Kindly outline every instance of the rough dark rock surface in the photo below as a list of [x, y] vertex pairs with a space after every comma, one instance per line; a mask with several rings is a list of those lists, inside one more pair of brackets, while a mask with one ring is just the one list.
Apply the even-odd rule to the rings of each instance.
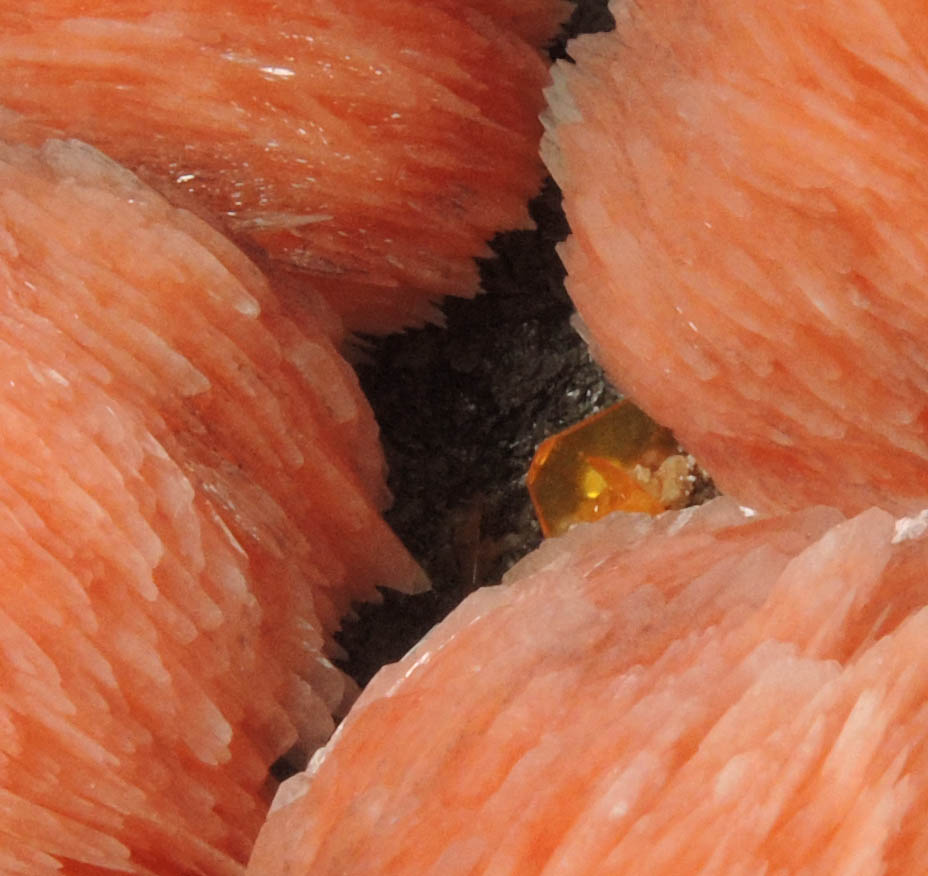
[[[445, 303], [446, 326], [413, 331], [371, 342], [369, 359], [358, 372], [380, 422], [396, 504], [386, 517], [432, 578], [433, 591], [414, 598], [386, 592], [383, 604], [358, 606], [358, 619], [346, 621], [339, 639], [349, 656], [343, 667], [363, 685], [382, 664], [398, 659], [474, 588], [497, 582], [505, 569], [540, 542], [540, 534], [523, 480], [535, 449], [544, 438], [585, 417], [617, 397], [570, 324], [573, 309], [563, 287], [563, 271], [554, 246], [568, 234], [556, 186], [549, 182], [531, 207], [538, 229], [501, 235], [492, 244], [497, 257], [480, 265], [484, 292], [472, 301], [450, 300]], [[551, 47], [552, 57], [564, 57], [567, 35], [608, 29], [614, 24], [603, 0], [581, 0], [563, 37]]]

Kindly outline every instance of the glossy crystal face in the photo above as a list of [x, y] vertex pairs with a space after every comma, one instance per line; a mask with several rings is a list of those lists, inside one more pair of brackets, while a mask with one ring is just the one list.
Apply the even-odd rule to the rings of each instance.
[[690, 465], [669, 430], [658, 425], [629, 401], [622, 401], [545, 440], [538, 448], [527, 476], [526, 481], [544, 536], [560, 535], [577, 522], [590, 522], [615, 511], [656, 513], [685, 504], [690, 480]]

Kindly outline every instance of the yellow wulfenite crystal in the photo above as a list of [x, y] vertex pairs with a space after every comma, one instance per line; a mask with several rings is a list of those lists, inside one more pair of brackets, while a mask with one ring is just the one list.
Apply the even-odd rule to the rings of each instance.
[[669, 430], [659, 426], [630, 402], [622, 401], [544, 441], [538, 448], [527, 477], [527, 484], [544, 536], [559, 535], [577, 522], [594, 520], [614, 511], [634, 511], [654, 514], [685, 504], [692, 478], [690, 461], [683, 455]]

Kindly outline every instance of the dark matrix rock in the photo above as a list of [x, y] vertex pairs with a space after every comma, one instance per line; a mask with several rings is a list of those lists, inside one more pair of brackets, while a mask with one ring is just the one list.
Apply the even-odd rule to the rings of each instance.
[[[564, 273], [554, 246], [568, 234], [556, 186], [550, 181], [531, 207], [537, 229], [500, 235], [492, 244], [497, 257], [480, 264], [483, 293], [473, 300], [448, 299], [443, 308], [447, 324], [370, 341], [368, 361], [359, 368], [362, 384], [380, 422], [395, 503], [386, 517], [432, 578], [433, 591], [413, 598], [386, 592], [383, 604], [358, 606], [358, 619], [346, 621], [339, 640], [350, 656], [344, 667], [363, 685], [382, 664], [396, 660], [476, 587], [497, 582], [504, 571], [539, 542], [540, 534], [523, 480], [536, 447], [544, 439], [617, 398], [569, 322], [573, 311], [563, 287]], [[581, 0], [564, 35], [551, 48], [552, 57], [564, 57], [567, 34], [609, 29], [614, 24], [603, 0]]]

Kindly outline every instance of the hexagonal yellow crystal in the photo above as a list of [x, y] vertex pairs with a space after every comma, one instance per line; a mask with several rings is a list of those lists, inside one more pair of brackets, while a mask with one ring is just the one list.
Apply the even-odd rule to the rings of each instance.
[[611, 406], [546, 440], [538, 448], [527, 476], [527, 486], [544, 535], [559, 535], [575, 523], [594, 520], [614, 511], [634, 511], [655, 514], [679, 505], [690, 469], [670, 431], [658, 425], [628, 400]]

